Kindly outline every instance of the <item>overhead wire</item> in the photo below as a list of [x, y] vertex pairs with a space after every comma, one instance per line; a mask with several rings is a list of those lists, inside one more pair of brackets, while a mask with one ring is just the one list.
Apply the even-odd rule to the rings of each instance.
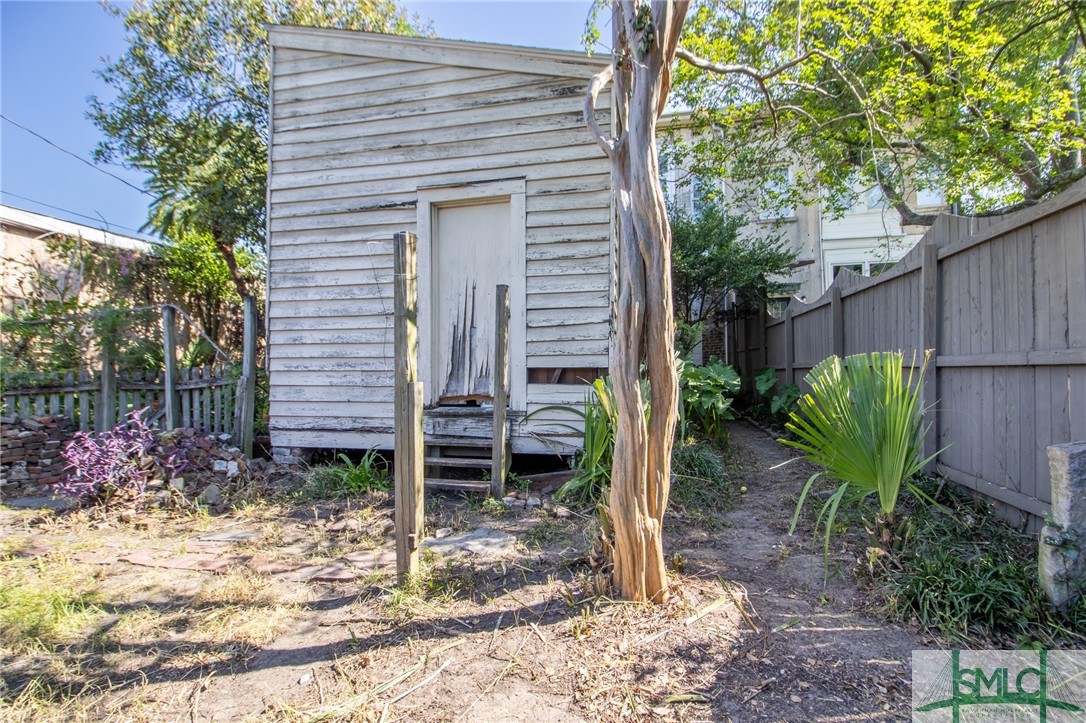
[[0, 114], [0, 118], [28, 133], [36, 137], [58, 150], [76, 159], [95, 170], [113, 178], [136, 190], [145, 195], [154, 196], [150, 192], [107, 170], [89, 161], [78, 154], [59, 145], [45, 136], [22, 124], [13, 120], [5, 115]]
[[[115, 228], [133, 232], [139, 234], [144, 234], [140, 230], [118, 224], [113, 223], [101, 216], [93, 216], [50, 204], [3, 189], [0, 193], [25, 201], [59, 211], [63, 212], [70, 215], [92, 220], [97, 222], [104, 223], [106, 227], [94, 226], [100, 230], [110, 232]], [[161, 241], [148, 237], [139, 239], [141, 240], [156, 245], [164, 246], [168, 245]]]

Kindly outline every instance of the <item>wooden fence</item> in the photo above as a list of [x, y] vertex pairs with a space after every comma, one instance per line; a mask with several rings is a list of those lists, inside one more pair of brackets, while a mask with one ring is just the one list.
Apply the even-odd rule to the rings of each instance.
[[240, 377], [233, 375], [227, 365], [219, 363], [187, 369], [177, 369], [176, 308], [166, 304], [161, 310], [165, 366], [162, 370], [128, 372], [115, 370], [107, 345], [103, 345], [100, 371], [96, 373], [68, 373], [64, 381], [3, 390], [0, 406], [3, 415], [20, 417], [58, 415], [69, 417], [80, 431], [102, 431], [110, 429], [132, 411], [150, 408], [150, 421], [160, 428], [192, 427], [211, 434], [232, 433], [246, 454], [252, 455], [253, 420], [256, 373], [256, 306], [253, 297], [244, 297], [244, 345]]
[[[161, 371], [116, 372], [112, 405], [107, 409], [102, 405], [103, 395], [102, 374], [81, 373], [77, 381], [75, 373], [69, 373], [62, 384], [43, 384], [3, 390], [2, 411], [4, 416], [31, 417], [48, 415], [68, 417], [82, 432], [98, 429], [95, 422], [101, 416], [110, 418], [107, 428], [133, 411], [149, 408], [151, 420], [159, 427], [165, 427], [165, 373]], [[180, 426], [197, 428], [212, 433], [232, 433], [234, 428], [235, 387], [236, 378], [225, 364], [214, 364], [201, 367], [181, 370], [176, 388], [181, 410]]]
[[941, 448], [934, 471], [991, 499], [1002, 516], [1035, 532], [1051, 503], [1046, 446], [1086, 440], [1086, 182], [1081, 182], [1057, 198], [1008, 216], [991, 218], [941, 217], [905, 259], [874, 279], [842, 272], [823, 296], [809, 305], [793, 299], [781, 318], [755, 317], [730, 325], [727, 357], [745, 376], [772, 365], [783, 383], [795, 382], [804, 388], [803, 376], [827, 356], [903, 349], [907, 359], [928, 349], [935, 350], [924, 393], [932, 428], [925, 445], [930, 454]]

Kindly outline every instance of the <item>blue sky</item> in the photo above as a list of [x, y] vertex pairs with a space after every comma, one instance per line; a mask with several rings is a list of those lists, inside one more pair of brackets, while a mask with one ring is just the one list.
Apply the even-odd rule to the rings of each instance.
[[[92, 1], [2, 0], [0, 7], [0, 113], [88, 161], [101, 135], [86, 115], [89, 96], [109, 97], [109, 89], [94, 75], [104, 58], [117, 59], [126, 49], [121, 23]], [[148, 196], [114, 178], [92, 168], [5, 120], [0, 123], [0, 189], [3, 203], [125, 233], [132, 233], [146, 222]], [[577, 50], [590, 2], [404, 2], [408, 11], [430, 19], [439, 37]], [[141, 174], [115, 166], [102, 167], [137, 187], [143, 185]]]

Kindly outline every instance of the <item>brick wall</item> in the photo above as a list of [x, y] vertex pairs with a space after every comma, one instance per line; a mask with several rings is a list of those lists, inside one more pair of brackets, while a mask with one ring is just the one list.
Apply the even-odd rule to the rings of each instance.
[[65, 462], [61, 452], [76, 430], [66, 417], [44, 417], [21, 419], [0, 416], [0, 492], [6, 498], [17, 494], [34, 496], [48, 494], [50, 486], [60, 481], [65, 475]]

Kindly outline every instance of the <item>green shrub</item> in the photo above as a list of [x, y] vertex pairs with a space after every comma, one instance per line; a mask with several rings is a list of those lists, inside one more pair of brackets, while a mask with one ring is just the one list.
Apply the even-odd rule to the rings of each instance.
[[695, 522], [717, 526], [719, 521], [718, 515], [728, 511], [732, 506], [734, 487], [728, 473], [726, 464], [720, 453], [711, 445], [706, 443], [690, 443], [675, 446], [672, 456], [672, 474], [673, 480], [669, 501], [673, 511]]
[[714, 359], [709, 364], [702, 366], [683, 364], [680, 370], [681, 407], [680, 436], [684, 438], [689, 434], [687, 427], [692, 424], [708, 439], [724, 445], [727, 439], [726, 421], [734, 418], [731, 409], [734, 397], [740, 388], [740, 378], [734, 368]]
[[338, 499], [360, 495], [373, 491], [389, 491], [391, 483], [387, 462], [380, 457], [375, 448], [365, 453], [357, 463], [352, 462], [348, 456], [342, 453], [337, 456], [341, 463], [316, 466], [310, 470], [308, 481], [301, 491], [303, 497], [315, 499]]
[[752, 416], [765, 422], [782, 426], [790, 419], [790, 415], [796, 408], [797, 403], [802, 394], [798, 386], [793, 383], [778, 386], [778, 374], [776, 369], [772, 367], [766, 367], [757, 373], [754, 378], [754, 398], [747, 411]]
[[593, 392], [586, 400], [583, 410], [573, 407], [561, 407], [577, 414], [584, 420], [583, 447], [574, 457], [575, 476], [557, 491], [554, 499], [573, 505], [582, 506], [593, 505], [602, 500], [610, 485], [614, 448], [614, 439], [617, 413], [615, 405], [613, 389], [609, 378], [595, 380], [592, 386]]
[[1086, 640], [1086, 599], [1081, 599], [1064, 612], [1050, 606], [1039, 587], [1037, 573], [1037, 540], [1017, 532], [994, 517], [984, 505], [963, 496], [950, 502], [948, 506], [917, 504], [913, 516], [914, 530], [906, 550], [897, 556], [878, 558], [872, 569], [882, 597], [883, 610], [894, 619], [913, 620], [955, 643], [969, 643], [981, 646], [1081, 646]]
[[[822, 506], [815, 524], [816, 535], [820, 525], [825, 529], [825, 553], [828, 559], [829, 542], [840, 504], [853, 505], [875, 494], [878, 498], [879, 512], [873, 526], [877, 544], [886, 550], [898, 542], [905, 530], [894, 526], [894, 513], [900, 489], [930, 461], [922, 456], [922, 444], [926, 429], [923, 422], [924, 412], [920, 398], [928, 357], [915, 376], [912, 366], [906, 380], [903, 371], [903, 355], [900, 351], [849, 356], [844, 359], [832, 356], [817, 365], [806, 378], [813, 392], [802, 396], [786, 427], [796, 438], [781, 440], [783, 444], [801, 450], [809, 461], [824, 468], [827, 475], [841, 483]], [[801, 510], [814, 483], [824, 473], [818, 473], [810, 478], [802, 489], [790, 530], [794, 531]]]

